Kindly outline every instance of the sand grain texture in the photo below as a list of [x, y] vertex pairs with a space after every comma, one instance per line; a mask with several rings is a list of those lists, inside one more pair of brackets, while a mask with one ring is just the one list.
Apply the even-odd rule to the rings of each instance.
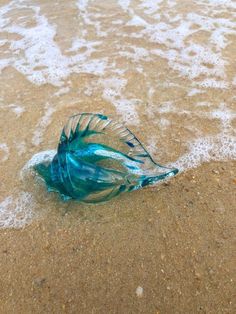
[[[105, 205], [89, 208], [87, 212], [79, 213], [68, 212], [63, 217], [54, 212], [46, 221], [35, 223], [25, 229], [17, 230], [1, 231], [0, 261], [1, 277], [1, 313], [158, 313], [234, 313], [235, 274], [233, 254], [235, 245], [234, 233], [235, 217], [235, 183], [232, 174], [235, 170], [235, 163], [212, 163], [177, 177], [167, 185], [163, 185], [156, 189], [146, 189], [142, 192], [135, 192], [130, 206], [130, 194]], [[136, 290], [139, 286], [143, 288], [142, 296], [138, 298]], [[211, 171], [216, 170], [220, 171], [218, 175]]]
[[[192, 313], [235, 314], [235, 254], [236, 164], [236, 62], [236, 5], [234, 0], [142, 0], [99, 1], [89, 0], [47, 1], [14, 0], [0, 2], [0, 305], [0, 314], [61, 313], [174, 314]], [[178, 167], [181, 171], [177, 177], [154, 187], [126, 194], [105, 204], [90, 206], [73, 202], [63, 203], [56, 195], [48, 193], [26, 166], [31, 161], [56, 148], [61, 131], [69, 116], [79, 112], [92, 112], [110, 115], [123, 122], [133, 131], [158, 163]]]

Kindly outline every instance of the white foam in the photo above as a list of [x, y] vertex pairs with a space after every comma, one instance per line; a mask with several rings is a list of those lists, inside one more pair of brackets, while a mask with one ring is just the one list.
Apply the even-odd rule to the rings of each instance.
[[[40, 7], [27, 4], [23, 2], [13, 1], [1, 8], [0, 15], [0, 23], [2, 31], [7, 33], [19, 35], [20, 39], [8, 39], [9, 47], [6, 51], [9, 57], [0, 59], [0, 71], [10, 65], [24, 75], [33, 83], [37, 85], [48, 83], [58, 86], [63, 85], [63, 80], [69, 76], [73, 72], [77, 73], [86, 72], [84, 73], [102, 74], [106, 65], [106, 58], [90, 59], [91, 50], [86, 52], [77, 51], [79, 52], [71, 56], [64, 55], [59, 47], [54, 40], [57, 30], [55, 25], [50, 24], [46, 17], [40, 11]], [[32, 11], [31, 13], [36, 25], [29, 28], [21, 24], [18, 20], [14, 21], [7, 17], [7, 13], [9, 13], [13, 10], [23, 9], [26, 8]], [[83, 42], [88, 47], [93, 47], [98, 44], [89, 42], [85, 43], [84, 39]], [[80, 5], [84, 8], [87, 1], [80, 1]], [[71, 47], [72, 51], [76, 48], [75, 45]]]
[[25, 112], [25, 108], [19, 105], [13, 104], [6, 105], [2, 104], [0, 104], [0, 108], [7, 109], [9, 112], [9, 109], [16, 114], [17, 119], [18, 118]]
[[26, 173], [30, 170], [36, 165], [42, 163], [47, 163], [51, 162], [57, 151], [55, 150], [45, 150], [47, 151], [42, 151], [33, 155], [29, 161], [25, 164], [20, 173], [20, 177], [23, 178], [24, 178], [25, 173]]
[[200, 107], [210, 107], [211, 105], [211, 103], [206, 101], [200, 101], [202, 102], [197, 102], [195, 106]]
[[113, 105], [116, 107], [117, 111], [117, 113], [121, 115], [123, 119], [124, 122], [135, 125], [139, 124], [140, 122], [137, 110], [137, 106], [140, 104], [140, 100], [138, 99], [133, 99], [119, 98], [121, 99], [116, 99], [112, 101]]
[[[161, 115], [170, 113], [185, 117], [186, 121], [188, 121], [188, 117], [202, 119], [202, 118], [211, 120], [216, 118], [219, 122], [219, 131], [216, 135], [202, 136], [200, 132], [189, 124], [186, 125], [186, 129], [194, 132], [195, 136], [199, 134], [198, 138], [194, 140], [190, 140], [186, 145], [187, 152], [178, 158], [176, 162], [169, 166], [178, 167], [181, 171], [186, 170], [200, 166], [203, 162], [235, 160], [236, 158], [236, 138], [232, 123], [236, 118], [236, 111], [231, 109], [226, 103], [219, 103], [218, 107], [209, 102], [198, 102], [192, 110], [181, 110], [172, 102], [163, 102], [157, 109], [153, 105], [148, 109], [150, 110], [149, 114], [151, 118], [156, 111]], [[160, 124], [163, 118], [155, 120], [155, 124]], [[168, 123], [161, 127], [162, 130], [169, 127]], [[153, 147], [149, 142], [149, 146], [153, 152], [155, 147]], [[156, 142], [153, 138], [152, 142]]]
[[8, 160], [9, 156], [9, 148], [6, 143], [0, 143], [0, 151], [4, 152], [3, 153], [3, 156], [0, 155], [0, 162], [6, 162], [4, 161]]
[[141, 298], [143, 295], [144, 290], [143, 287], [139, 286], [137, 287], [135, 292], [137, 297]]
[[33, 155], [30, 160], [28, 160], [21, 170], [19, 174], [19, 178], [23, 181], [28, 180], [29, 176], [31, 176], [33, 171], [33, 167], [38, 164], [42, 163], [49, 164], [53, 159], [57, 152], [56, 150], [45, 150], [47, 151], [42, 151]]
[[15, 140], [14, 144], [16, 148], [17, 153], [20, 157], [21, 156], [27, 151], [27, 149], [25, 141], [18, 141], [20, 140], [16, 141]]
[[160, 114], [164, 113], [177, 112], [178, 112], [174, 105], [175, 104], [171, 101], [166, 101], [168, 102], [163, 102], [158, 109], [157, 109]]
[[138, 6], [141, 8], [145, 8], [144, 13], [148, 14], [152, 14], [156, 13], [159, 9], [160, 8], [159, 4], [160, 4], [164, 1], [162, 0], [154, 0], [156, 1], [150, 0], [143, 0], [141, 4]]
[[197, 84], [197, 85], [207, 88], [223, 89], [227, 89], [229, 86], [227, 82], [223, 81], [219, 81], [215, 79], [211, 79], [210, 78], [206, 79], [198, 83]]
[[197, 102], [195, 105], [195, 110], [182, 110], [177, 107], [173, 102], [169, 101], [167, 102], [163, 102], [160, 106], [156, 108], [152, 105], [153, 106], [149, 106], [149, 115], [153, 117], [153, 112], [158, 112], [159, 114], [172, 113], [178, 115], [182, 115], [192, 117], [205, 118], [212, 119], [216, 119], [220, 120], [221, 124], [221, 132], [225, 133], [229, 131], [229, 130], [233, 130], [231, 123], [236, 117], [236, 111], [234, 110], [229, 109], [226, 103], [220, 103], [216, 109], [212, 109], [208, 112], [209, 111], [205, 111], [201, 108], [208, 108], [212, 106], [212, 102]]
[[[223, 132], [227, 132], [232, 129], [233, 130], [231, 123], [235, 118], [236, 120], [236, 111], [234, 111], [228, 108], [225, 103], [221, 103], [217, 109], [211, 110], [211, 111], [208, 115], [214, 119], [219, 119], [221, 122]], [[236, 142], [236, 139], [235, 140]]]
[[202, 0], [197, 0], [198, 4], [202, 4], [206, 5], [206, 4], [216, 8], [220, 8], [222, 5], [224, 8], [231, 9], [236, 9], [236, 4], [234, 0], [208, 0], [200, 1]]
[[234, 85], [236, 85], [236, 76], [235, 76], [232, 83]]
[[190, 97], [194, 96], [198, 94], [204, 93], [205, 92], [199, 89], [194, 88], [192, 89], [188, 92], [188, 96]]
[[89, 0], [77, 0], [76, 4], [77, 4], [78, 9], [81, 11], [85, 11], [87, 8]]
[[144, 19], [139, 16], [135, 15], [136, 16], [133, 16], [131, 20], [128, 23], [127, 21], [127, 25], [132, 26], [146, 26], [147, 24], [147, 23]]
[[162, 128], [163, 129], [164, 129], [170, 126], [171, 124], [169, 120], [165, 118], [161, 118], [159, 122], [159, 123]]
[[[197, 12], [190, 12], [191, 8], [185, 13], [178, 15], [178, 11], [174, 11], [175, 1], [167, 1], [167, 5], [161, 0], [154, 1], [144, 0], [136, 8], [130, 0], [119, 0], [118, 4], [130, 17], [127, 25], [139, 26], [144, 29], [127, 35], [124, 31], [115, 33], [119, 40], [126, 36], [141, 37], [148, 41], [160, 44], [160, 48], [145, 52], [143, 47], [138, 47], [131, 55], [128, 49], [120, 51], [121, 53], [136, 61], [140, 60], [144, 61], [157, 56], [166, 59], [171, 68], [193, 81], [193, 86], [198, 85], [207, 88], [228, 88], [227, 76], [224, 68], [229, 64], [222, 51], [230, 44], [229, 35], [235, 35], [236, 31], [232, 12], [232, 18], [217, 18], [214, 12], [223, 12], [224, 8], [234, 8], [233, 1], [219, 1], [220, 9], [216, 6], [217, 0], [199, 1], [201, 8]], [[13, 1], [6, 5], [1, 7], [0, 18], [1, 29], [7, 33], [18, 35], [19, 39], [1, 39], [1, 45], [10, 44], [6, 49], [8, 57], [1, 59], [0, 64], [1, 69], [11, 66], [26, 76], [34, 84], [52, 83], [50, 84], [61, 86], [66, 78], [72, 73], [91, 73], [97, 75], [103, 75], [110, 66], [110, 57], [96, 59], [92, 57], [94, 52], [107, 46], [106, 35], [114, 31], [113, 27], [103, 27], [102, 19], [107, 13], [93, 12], [90, 8], [91, 1], [85, 0], [80, 0], [75, 2], [78, 8], [78, 15], [82, 22], [83, 26], [80, 33], [80, 37], [73, 39], [71, 47], [66, 50], [67, 55], [63, 53], [60, 47], [55, 41], [57, 30], [56, 25], [52, 24], [40, 10], [40, 6], [27, 4], [22, 1]], [[12, 10], [27, 9], [35, 25], [28, 27], [18, 19], [14, 19], [10, 17]], [[88, 28], [94, 28], [97, 38], [93, 41], [87, 40]], [[194, 36], [203, 31], [208, 38], [202, 43], [195, 40]], [[161, 17], [167, 17], [158, 23], [153, 21], [159, 10], [163, 11]], [[208, 5], [213, 6], [212, 12], [208, 9]], [[113, 22], [122, 23], [121, 19]], [[199, 78], [196, 83], [194, 78]], [[204, 14], [205, 10], [208, 14]]]
[[[152, 55], [156, 55], [168, 60], [168, 63], [171, 68], [177, 71], [183, 76], [187, 77], [192, 80], [198, 78], [197, 82], [193, 81], [194, 84], [208, 88], [228, 88], [228, 83], [226, 79], [225, 67], [228, 63], [227, 59], [223, 57], [223, 51], [230, 42], [227, 36], [236, 34], [235, 23], [228, 19], [216, 18], [213, 16], [206, 16], [195, 13], [187, 13], [186, 15], [176, 14], [175, 19], [177, 25], [173, 26], [173, 17], [170, 23], [163, 22], [152, 24], [139, 19], [139, 16], [133, 16], [128, 24], [144, 27], [140, 34], [148, 36], [150, 41], [163, 45], [163, 47], [151, 50]], [[208, 36], [208, 40], [207, 44], [194, 41], [194, 35], [203, 30]], [[199, 25], [198, 29], [191, 27]]]
[[111, 22], [113, 25], [122, 25], [123, 24], [123, 20], [115, 20]]
[[7, 42], [7, 40], [0, 40], [0, 47], [5, 45]]
[[[133, 60], [133, 61], [137, 62], [141, 60], [147, 62], [151, 61], [150, 54], [148, 50], [144, 48], [140, 47], [132, 46], [134, 45], [129, 45], [129, 48], [133, 50], [133, 52], [127, 51], [120, 51], [120, 55], [128, 58]], [[120, 48], [122, 48], [121, 46]]]
[[59, 97], [65, 94], [69, 93], [70, 89], [69, 86], [65, 86], [67, 87], [63, 87], [58, 90], [54, 95], [54, 96]]
[[135, 98], [131, 98], [131, 97], [128, 99], [123, 96], [122, 96], [126, 86], [127, 82], [127, 80], [123, 78], [115, 77], [111, 77], [107, 79], [102, 79], [99, 81], [103, 88], [103, 98], [109, 102], [110, 102], [116, 107], [117, 113], [121, 115], [124, 121], [130, 124], [137, 124], [139, 123], [139, 119], [138, 114], [136, 108], [137, 106], [140, 102], [140, 100]]
[[188, 152], [180, 157], [177, 161], [171, 164], [171, 166], [176, 167], [182, 171], [184, 171], [200, 166], [204, 162], [215, 161], [236, 160], [236, 137], [226, 135], [222, 133], [214, 137], [211, 136], [199, 138], [192, 142], [188, 144]]
[[37, 146], [38, 145], [42, 142], [43, 138], [43, 135], [46, 129], [50, 124], [52, 119], [52, 116], [53, 114], [56, 110], [55, 105], [54, 107], [49, 105], [49, 103], [46, 103], [45, 108], [45, 112], [42, 118], [40, 118], [38, 122], [34, 131], [32, 139], [32, 143]]
[[71, 52], [79, 51], [80, 49], [84, 49], [84, 52], [80, 54], [81, 58], [84, 56], [89, 57], [92, 53], [93, 52], [97, 50], [94, 47], [101, 45], [102, 42], [100, 41], [92, 41], [90, 42], [82, 38], [75, 38], [72, 43], [72, 47], [66, 51]]
[[9, 107], [16, 115], [18, 119], [25, 111], [25, 108], [24, 108], [21, 106], [14, 104], [10, 104]]
[[157, 150], [156, 140], [156, 136], [152, 135], [149, 135], [151, 136], [147, 138], [147, 142], [145, 143], [145, 147], [146, 147], [148, 152], [149, 152], [151, 156], [154, 156], [158, 151], [159, 153], [159, 149]]
[[[34, 199], [33, 195], [28, 192], [21, 192], [16, 195], [7, 197], [0, 205], [0, 228], [20, 228], [28, 224], [38, 217], [40, 216], [34, 212], [36, 203]], [[32, 176], [33, 168], [36, 165], [40, 163], [47, 163], [51, 162], [56, 153], [56, 150], [47, 150], [34, 154], [28, 162], [24, 166], [21, 170], [19, 174], [19, 179], [25, 182]]]
[[118, 0], [118, 3], [124, 11], [128, 11], [129, 5], [130, 7], [130, 2], [132, 1], [129, 0]]
[[33, 211], [34, 204], [33, 197], [30, 193], [26, 192], [19, 192], [19, 193], [13, 196], [12, 195], [7, 197], [2, 201], [0, 203], [0, 228], [21, 228], [28, 224], [36, 217], [34, 212]]
[[[87, 0], [80, 0], [76, 2], [78, 9], [79, 17], [81, 17], [85, 25], [95, 28], [96, 34], [99, 37], [105, 37], [107, 34], [107, 32], [101, 30], [101, 23], [99, 20], [99, 18], [103, 15], [99, 13], [90, 13], [88, 9], [89, 9], [89, 1]], [[87, 34], [87, 30], [85, 28], [82, 32], [82, 34], [85, 36]]]
[[93, 93], [93, 91], [91, 87], [92, 86], [88, 86], [83, 90], [85, 91], [83, 91], [86, 96], [91, 97]]

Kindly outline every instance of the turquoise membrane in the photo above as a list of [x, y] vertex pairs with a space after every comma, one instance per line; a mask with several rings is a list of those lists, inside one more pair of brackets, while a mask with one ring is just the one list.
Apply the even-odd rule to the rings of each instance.
[[136, 190], [177, 174], [179, 169], [164, 167], [154, 162], [149, 154], [132, 132], [121, 124], [106, 116], [100, 114], [82, 113], [71, 117], [62, 132], [56, 155], [51, 162], [45, 162], [37, 164], [34, 168], [39, 175], [43, 178], [46, 183], [48, 191], [58, 192], [61, 196], [63, 200], [75, 199], [82, 202], [91, 203], [104, 202], [123, 192]]

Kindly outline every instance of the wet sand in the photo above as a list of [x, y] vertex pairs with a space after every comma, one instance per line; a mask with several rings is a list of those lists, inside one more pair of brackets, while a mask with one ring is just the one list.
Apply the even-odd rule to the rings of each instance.
[[[146, 314], [235, 313], [235, 275], [236, 143], [235, 131], [236, 127], [236, 69], [235, 58], [236, 52], [235, 5], [233, 1], [196, 0], [130, 1], [33, 1], [0, 1], [0, 249], [0, 314], [27, 313], [115, 313], [119, 314], [142, 313]], [[44, 186], [39, 185], [33, 173], [21, 173], [28, 161], [39, 152], [56, 149], [61, 130], [69, 116], [79, 112], [92, 112], [113, 115], [133, 131], [158, 163], [179, 167], [181, 172], [175, 177], [154, 187], [123, 195], [104, 204], [90, 206], [72, 202], [64, 203], [54, 194], [47, 193]]]
[[124, 195], [106, 204], [91, 206], [76, 205], [75, 208], [59, 213], [55, 210], [42, 221], [35, 222], [28, 227], [18, 230], [0, 230], [0, 243], [1, 313], [176, 313], [234, 313], [235, 275], [235, 189], [236, 185], [235, 178], [236, 162], [205, 164], [153, 189], [148, 188], [143, 190]]

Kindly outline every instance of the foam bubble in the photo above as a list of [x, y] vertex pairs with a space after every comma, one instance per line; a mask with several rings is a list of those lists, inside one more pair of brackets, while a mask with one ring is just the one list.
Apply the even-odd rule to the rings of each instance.
[[0, 47], [5, 45], [7, 42], [7, 40], [0, 40]]
[[206, 101], [200, 101], [202, 102], [197, 102], [196, 105], [196, 107], [210, 107], [211, 105], [211, 103]]
[[235, 76], [232, 83], [234, 85], [236, 85], [236, 76]]
[[123, 20], [115, 20], [111, 22], [113, 23], [111, 24], [116, 25], [122, 25], [123, 24]]
[[0, 228], [21, 228], [30, 223], [35, 216], [35, 214], [32, 210], [34, 206], [33, 196], [30, 193], [26, 192], [21, 192], [13, 196], [9, 196], [5, 198], [1, 203], [0, 201]]
[[67, 87], [63, 87], [58, 90], [54, 95], [54, 96], [59, 97], [65, 94], [69, 93], [70, 89], [68, 86]]
[[173, 113], [177, 115], [183, 115], [192, 117], [194, 116], [200, 118], [217, 119], [220, 121], [221, 125], [221, 133], [225, 133], [232, 129], [232, 128], [231, 124], [232, 120], [236, 118], [236, 112], [233, 110], [229, 109], [226, 103], [220, 103], [216, 109], [212, 108], [209, 112], [202, 110], [202, 108], [211, 107], [213, 103], [209, 102], [197, 102], [195, 105], [195, 110], [180, 110], [173, 102], [169, 101], [168, 102], [164, 102], [157, 108], [156, 108], [152, 106], [149, 107], [149, 115], [152, 116], [153, 112], [151, 111], [156, 111], [161, 114], [169, 113]]
[[163, 2], [163, 0], [154, 0], [156, 1], [150, 0], [144, 0], [139, 6], [140, 8], [144, 8], [145, 10], [143, 11], [147, 14], [152, 14], [158, 11], [160, 7], [159, 8], [159, 4]]
[[93, 52], [97, 50], [94, 47], [101, 45], [102, 42], [100, 41], [92, 41], [90, 42], [82, 38], [75, 38], [72, 43], [72, 47], [66, 51], [71, 52], [80, 51], [78, 50], [82, 49], [86, 50], [82, 53], [80, 55], [81, 59], [84, 56], [89, 57], [92, 53]]
[[[21, 228], [29, 224], [34, 220], [39, 217], [39, 214], [36, 214], [35, 207], [37, 203], [37, 199], [28, 191], [16, 191], [14, 194], [7, 197], [0, 203], [0, 228]], [[27, 162], [21, 170], [19, 174], [20, 180], [27, 183], [28, 177], [32, 175], [33, 166], [42, 162], [46, 163], [51, 161], [56, 154], [56, 150], [47, 150], [34, 154], [31, 159]]]
[[44, 133], [47, 127], [51, 122], [51, 118], [56, 109], [55, 107], [51, 107], [48, 103], [45, 106], [45, 113], [43, 116], [38, 122], [33, 134], [32, 143], [37, 146], [38, 145], [42, 142], [43, 133]]
[[0, 155], [0, 162], [6, 162], [4, 161], [8, 160], [9, 156], [9, 148], [6, 143], [0, 143], [0, 151], [4, 152], [3, 153], [3, 156]]
[[27, 149], [25, 141], [15, 141], [14, 144], [16, 148], [17, 152], [18, 155], [21, 156], [27, 151]]
[[116, 108], [118, 113], [122, 115], [123, 121], [124, 121], [129, 124], [137, 124], [140, 122], [139, 117], [137, 111], [137, 105], [141, 104], [139, 99], [133, 99], [119, 98], [121, 99], [116, 99], [112, 101], [113, 104]]
[[133, 52], [127, 51], [121, 51], [120, 54], [122, 56], [124, 56], [131, 59], [136, 62], [141, 60], [147, 62], [151, 61], [150, 54], [148, 50], [144, 48], [140, 47], [132, 46], [134, 45], [129, 45], [130, 48], [133, 49]]
[[25, 112], [25, 108], [22, 107], [22, 106], [14, 104], [5, 105], [1, 105], [0, 103], [0, 108], [2, 108], [7, 110], [11, 109], [10, 110], [15, 113], [17, 118], [18, 118]]
[[137, 287], [135, 292], [137, 297], [141, 298], [143, 295], [143, 291], [144, 291], [143, 287], [139, 286]]
[[85, 11], [87, 8], [89, 0], [77, 0], [76, 4], [77, 4], [78, 9], [81, 11]]
[[218, 8], [222, 6], [225, 8], [232, 9], [236, 9], [236, 5], [235, 1], [231, 0], [206, 0], [202, 1], [197, 0], [197, 2], [200, 4], [204, 4], [205, 6], [206, 2], [208, 6], [209, 5], [213, 7]]
[[223, 81], [219, 81], [215, 79], [211, 78], [211, 79], [209, 78], [207, 79], [206, 79], [198, 83], [197, 84], [197, 85], [207, 88], [223, 89], [227, 89], [229, 86], [227, 82]]
[[91, 97], [93, 93], [93, 91], [91, 87], [92, 86], [88, 86], [84, 89], [83, 93], [84, 91], [84, 93], [87, 97]]
[[[234, 23], [229, 19], [217, 18], [210, 14], [208, 16], [191, 12], [186, 14], [176, 14], [174, 20], [172, 16], [170, 23], [163, 22], [152, 24], [146, 20], [145, 21], [137, 15], [133, 16], [128, 25], [142, 26], [144, 28], [140, 33], [149, 37], [149, 41], [161, 44], [163, 47], [151, 50], [152, 54], [157, 55], [167, 60], [170, 67], [179, 72], [183, 76], [193, 79], [198, 78], [198, 81], [194, 84], [208, 88], [228, 88], [228, 82], [224, 80], [226, 79], [225, 67], [228, 63], [227, 59], [223, 57], [223, 50], [227, 47], [229, 43], [228, 35], [236, 34]], [[203, 32], [208, 38], [207, 44], [199, 42], [195, 42], [194, 35]], [[171, 23], [175, 20], [175, 24]]]
[[199, 138], [192, 142], [188, 144], [188, 152], [180, 157], [176, 162], [171, 164], [171, 166], [179, 168], [182, 171], [194, 168], [200, 166], [204, 162], [215, 161], [236, 160], [236, 141], [235, 137], [224, 134], [220, 134], [215, 137], [205, 137]]
[[[231, 12], [227, 18], [216, 18], [215, 11], [223, 12], [224, 7], [233, 8], [233, 2], [220, 0], [221, 9], [218, 10], [217, 1], [200, 1], [201, 5], [196, 12], [190, 12], [178, 14], [178, 10], [173, 12], [176, 1], [168, 1], [166, 6], [162, 0], [154, 1], [146, 0], [134, 7], [130, 0], [119, 0], [118, 5], [127, 13], [130, 18], [126, 25], [139, 26], [144, 30], [130, 34], [116, 32], [119, 41], [125, 36], [142, 37], [146, 42], [150, 41], [161, 44], [161, 48], [148, 51], [144, 51], [144, 47], [136, 47], [133, 53], [123, 49], [119, 54], [134, 60], [135, 62], [149, 60], [156, 55], [167, 60], [170, 67], [193, 81], [193, 85], [197, 85], [207, 88], [228, 88], [229, 84], [226, 79], [225, 67], [229, 64], [222, 51], [230, 44], [229, 36], [236, 33], [233, 19], [230, 20]], [[63, 53], [59, 46], [55, 41], [57, 30], [56, 24], [49, 23], [48, 19], [41, 13], [40, 6], [32, 5], [27, 5], [23, 2], [12, 1], [11, 3], [1, 7], [0, 20], [1, 28], [7, 33], [18, 35], [18, 39], [2, 39], [0, 45], [9, 43], [9, 48], [6, 49], [8, 57], [0, 61], [0, 68], [4, 68], [10, 65], [26, 76], [32, 83], [40, 85], [46, 83], [61, 86], [66, 78], [72, 73], [92, 73], [101, 76], [110, 66], [109, 58], [92, 59], [92, 53], [107, 46], [106, 35], [110, 32], [114, 32], [114, 28], [103, 27], [103, 18], [107, 14], [90, 10], [90, 0], [77, 0], [76, 4], [78, 9], [78, 16], [84, 26], [79, 38], [74, 38], [71, 48], [66, 49], [67, 55]], [[10, 17], [12, 11], [27, 8], [30, 12], [31, 19], [35, 22], [34, 26], [28, 27], [18, 19], [14, 20]], [[97, 37], [94, 41], [87, 40], [89, 29], [94, 29]], [[202, 31], [206, 37], [206, 42], [196, 42], [195, 35], [201, 34]], [[163, 10], [163, 14], [166, 18], [157, 23], [158, 10]], [[209, 3], [215, 9], [211, 12], [208, 8]], [[121, 19], [110, 23], [122, 23]], [[207, 16], [204, 11], [209, 12]], [[194, 81], [198, 77], [198, 81]]]
[[127, 11], [130, 5], [131, 0], [130, 2], [130, 0], [118, 0], [118, 3], [124, 11]]
[[23, 180], [25, 176], [29, 174], [27, 173], [36, 165], [40, 163], [47, 163], [51, 162], [57, 151], [55, 150], [45, 150], [47, 151], [42, 151], [33, 155], [29, 161], [25, 164], [20, 173], [21, 180], [22, 178]]
[[220, 120], [222, 125], [222, 130], [225, 132], [229, 132], [227, 131], [231, 129], [231, 121], [234, 119], [236, 119], [236, 111], [234, 111], [230, 109], [228, 109], [225, 103], [221, 103], [217, 109], [213, 110], [208, 115], [214, 119], [218, 119]]
[[[96, 34], [99, 37], [105, 37], [107, 34], [107, 32], [101, 30], [101, 23], [98, 18], [102, 16], [102, 14], [98, 13], [91, 14], [88, 10], [89, 8], [89, 1], [87, 0], [80, 0], [76, 2], [78, 8], [79, 14], [80, 17], [82, 18], [85, 25], [91, 26], [95, 28]], [[87, 34], [87, 30], [85, 29], [82, 31], [83, 35]], [[93, 17], [93, 19], [90, 18]]]
[[16, 115], [18, 119], [25, 111], [26, 110], [22, 107], [18, 105], [14, 104], [10, 104], [9, 107]]
[[[99, 42], [86, 42], [85, 39], [75, 39], [70, 52], [76, 51], [80, 42], [88, 49], [84, 52], [80, 51], [72, 56], [66, 56], [61, 50], [54, 40], [57, 30], [55, 25], [50, 24], [46, 17], [40, 11], [40, 7], [26, 4], [23, 2], [14, 1], [9, 4], [1, 7], [0, 18], [1, 30], [7, 33], [20, 35], [18, 39], [8, 39], [9, 46], [6, 50], [8, 57], [0, 59], [0, 71], [8, 66], [11, 66], [24, 75], [33, 83], [37, 85], [48, 83], [58, 86], [63, 85], [63, 80], [69, 76], [73, 72], [77, 73], [86, 72], [84, 73], [102, 74], [106, 65], [106, 58], [93, 59], [89, 59], [91, 53]], [[21, 24], [18, 20], [12, 21], [7, 15], [13, 10], [25, 9], [31, 10], [32, 18], [34, 19], [35, 25], [29, 28]], [[78, 6], [84, 10], [88, 1], [79, 1]], [[96, 28], [99, 28], [98, 23]]]
[[127, 25], [132, 26], [146, 26], [147, 24], [147, 23], [144, 19], [139, 16], [135, 15], [136, 16], [133, 16], [131, 20], [127, 23]]
[[192, 89], [188, 92], [188, 96], [190, 97], [194, 96], [198, 94], [204, 93], [205, 92], [199, 89], [194, 88]]
[[103, 87], [103, 98], [108, 101], [112, 103], [115, 106], [118, 113], [121, 114], [124, 121], [129, 123], [130, 124], [137, 124], [139, 123], [139, 119], [138, 114], [136, 108], [140, 101], [139, 99], [131, 98], [128, 99], [123, 96], [122, 97], [122, 93], [126, 87], [127, 81], [126, 79], [117, 77], [111, 77], [111, 78], [100, 80], [100, 83]]

